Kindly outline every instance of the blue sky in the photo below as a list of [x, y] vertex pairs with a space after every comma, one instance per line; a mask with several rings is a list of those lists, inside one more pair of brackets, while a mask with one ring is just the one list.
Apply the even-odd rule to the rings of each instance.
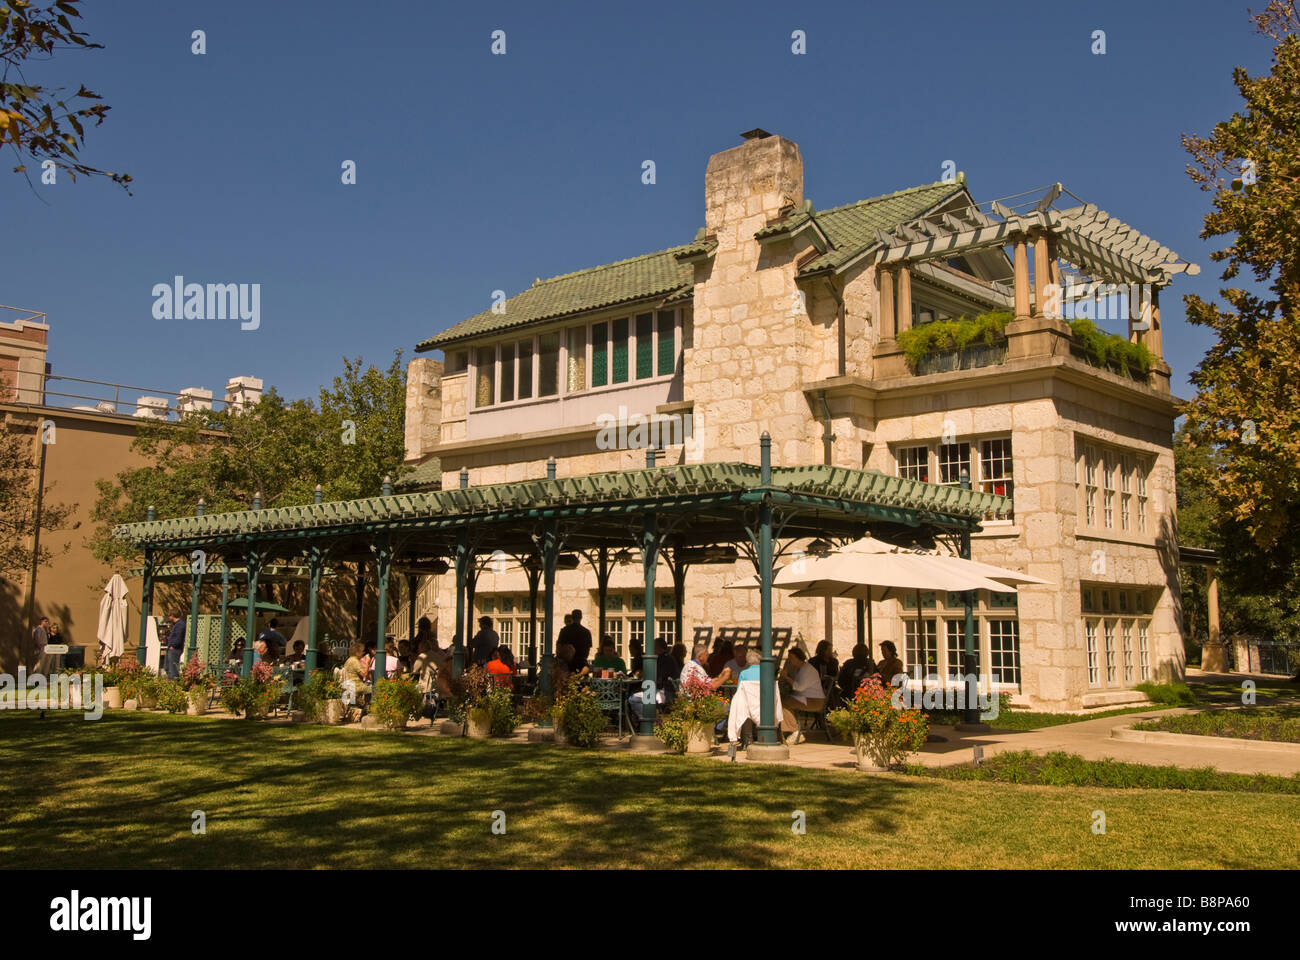
[[[1058, 182], [1202, 266], [1200, 277], [1182, 279], [1162, 298], [1166, 351], [1180, 396], [1212, 338], [1183, 321], [1181, 294], [1217, 291], [1218, 270], [1198, 236], [1209, 199], [1187, 179], [1180, 133], [1204, 133], [1241, 105], [1229, 78], [1234, 64], [1265, 73], [1271, 44], [1253, 33], [1244, 2], [811, 3], [497, 4], [115, 0], [88, 4], [85, 28], [106, 50], [66, 52], [28, 72], [29, 80], [92, 87], [113, 107], [104, 126], [90, 131], [85, 161], [134, 175], [133, 197], [99, 179], [29, 188], [5, 155], [0, 178], [0, 302], [47, 313], [54, 373], [165, 389], [204, 385], [219, 394], [229, 376], [256, 374], [289, 396], [311, 395], [340, 370], [343, 354], [385, 364], [393, 353], [488, 306], [494, 288], [513, 294], [533, 280], [689, 241], [703, 221], [703, 174], [708, 155], [737, 144], [740, 131], [759, 126], [798, 142], [805, 163], [805, 194], [821, 209], [939, 178], [946, 159], [965, 172], [977, 201]], [[242, 332], [237, 321], [153, 319], [151, 288], [179, 274], [194, 282], [261, 283], [261, 327]], [[506, 30], [507, 55], [489, 53], [495, 29]], [[357, 185], [339, 182], [344, 160], [357, 162]], [[794, 29], [806, 31], [807, 54], [789, 52]], [[644, 159], [656, 161], [657, 184], [640, 183]], [[206, 31], [206, 55], [190, 53], [194, 29]], [[1091, 54], [1091, 33], [1105, 30], [1107, 54]]]

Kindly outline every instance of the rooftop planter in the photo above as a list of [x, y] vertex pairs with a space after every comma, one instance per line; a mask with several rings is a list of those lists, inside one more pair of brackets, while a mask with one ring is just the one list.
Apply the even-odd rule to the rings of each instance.
[[1122, 336], [1106, 333], [1085, 317], [1067, 321], [1073, 336], [1071, 351], [1073, 355], [1095, 366], [1107, 369], [1141, 382], [1148, 381], [1155, 357], [1142, 343], [1132, 343]]
[[896, 340], [914, 374], [921, 375], [1002, 364], [1006, 360], [1007, 344], [1003, 331], [1012, 318], [1012, 313], [995, 311], [981, 314], [972, 319], [940, 320], [914, 327], [900, 332]]

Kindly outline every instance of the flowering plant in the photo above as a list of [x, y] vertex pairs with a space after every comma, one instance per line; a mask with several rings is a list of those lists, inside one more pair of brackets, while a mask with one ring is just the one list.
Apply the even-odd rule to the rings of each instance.
[[862, 682], [852, 700], [844, 707], [827, 714], [827, 720], [838, 733], [852, 739], [860, 760], [868, 755], [878, 767], [891, 767], [904, 761], [908, 754], [918, 751], [925, 742], [928, 732], [928, 721], [919, 709], [898, 709], [891, 703], [891, 691], [876, 677], [869, 677]]
[[682, 681], [673, 705], [665, 717], [656, 724], [655, 733], [669, 748], [677, 752], [685, 752], [692, 738], [708, 737], [716, 724], [728, 716], [729, 704], [726, 698], [712, 688], [708, 682], [700, 677], [693, 675]]
[[187, 663], [180, 677], [181, 686], [186, 692], [197, 691], [209, 691], [216, 682], [206, 664], [196, 658], [192, 658]]
[[342, 685], [326, 670], [316, 670], [298, 690], [296, 701], [298, 708], [302, 710], [308, 720], [319, 721], [323, 718], [326, 701], [342, 699]]
[[470, 710], [489, 710], [488, 697], [495, 685], [491, 676], [484, 668], [474, 665], [457, 677], [450, 680], [451, 698], [448, 716], [455, 722], [464, 723]]
[[281, 696], [283, 681], [276, 678], [272, 667], [264, 661], [254, 664], [249, 677], [236, 678], [233, 673], [227, 672], [226, 677], [234, 682], [224, 688], [220, 697], [223, 707], [231, 713], [243, 713], [247, 719], [265, 715]]

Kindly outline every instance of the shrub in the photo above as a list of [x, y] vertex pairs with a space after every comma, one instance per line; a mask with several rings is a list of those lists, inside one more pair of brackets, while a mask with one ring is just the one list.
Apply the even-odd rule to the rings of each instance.
[[536, 723], [551, 715], [554, 704], [553, 697], [534, 696], [523, 699], [520, 709], [518, 719], [520, 723]]
[[317, 669], [298, 690], [295, 701], [307, 720], [316, 721], [323, 719], [324, 705], [328, 700], [342, 699], [342, 685], [330, 675], [329, 671]]
[[1154, 358], [1145, 345], [1132, 343], [1124, 337], [1104, 332], [1086, 317], [1068, 321], [1074, 338], [1083, 351], [1099, 366], [1112, 368], [1128, 376], [1139, 375], [1144, 380], [1149, 374]]
[[154, 685], [157, 707], [173, 714], [184, 712], [188, 708], [189, 699], [186, 690], [180, 682], [165, 678], [159, 678]]
[[250, 676], [240, 678], [222, 691], [221, 700], [223, 708], [232, 713], [242, 713], [245, 717], [250, 718], [266, 714], [279, 699], [283, 688], [283, 682], [275, 678], [273, 669], [264, 661], [260, 661], [253, 666]]
[[449, 718], [453, 721], [462, 724], [466, 722], [470, 709], [488, 709], [487, 696], [495, 686], [491, 676], [484, 668], [474, 665], [457, 677], [450, 681], [451, 698], [449, 704]]
[[505, 737], [511, 735], [519, 723], [519, 717], [515, 710], [513, 691], [508, 687], [498, 686], [489, 693], [487, 699], [487, 707], [490, 718], [490, 735], [496, 737]]
[[692, 736], [703, 730], [711, 731], [716, 724], [728, 715], [729, 703], [725, 698], [710, 688], [709, 684], [695, 676], [684, 682], [670, 710], [656, 725], [655, 733], [670, 749], [680, 753], [685, 752]]
[[1195, 693], [1187, 684], [1179, 682], [1158, 684], [1149, 681], [1137, 685], [1135, 689], [1145, 695], [1154, 703], [1167, 704], [1177, 706], [1189, 706], [1194, 705], [1198, 702]]
[[205, 663], [195, 657], [189, 660], [180, 676], [180, 684], [185, 691], [198, 690], [208, 691], [215, 685], [215, 680]]
[[371, 712], [379, 723], [386, 728], [395, 730], [403, 728], [407, 721], [418, 716], [424, 698], [413, 677], [398, 677], [393, 679], [380, 679], [375, 684], [371, 708]]
[[119, 684], [124, 700], [135, 700], [143, 707], [150, 707], [157, 703], [157, 685], [160, 679], [156, 674], [144, 668], [138, 667], [134, 669], [129, 669], [123, 673]]
[[889, 767], [902, 763], [908, 755], [921, 749], [928, 735], [928, 722], [919, 709], [896, 709], [891, 701], [891, 691], [875, 676], [864, 681], [848, 705], [827, 715], [828, 723], [840, 734], [853, 741], [859, 756], [868, 755], [878, 766]]
[[972, 320], [962, 317], [955, 320], [942, 320], [919, 325], [900, 332], [897, 336], [897, 343], [904, 352], [913, 370], [928, 354], [962, 349], [977, 341], [990, 345], [997, 341], [1013, 317], [1009, 312], [994, 311], [981, 314]]
[[594, 693], [585, 687], [579, 686], [576, 680], [571, 680], [553, 708], [554, 721], [563, 731], [568, 743], [582, 747], [594, 747], [599, 743], [606, 726], [607, 720]]

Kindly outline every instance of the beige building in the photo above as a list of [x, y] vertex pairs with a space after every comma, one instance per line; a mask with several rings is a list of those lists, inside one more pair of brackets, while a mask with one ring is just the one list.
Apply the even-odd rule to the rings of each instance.
[[[1159, 290], [1195, 266], [1092, 205], [1073, 201], [1060, 185], [1031, 197], [977, 204], [962, 176], [820, 211], [805, 199], [803, 161], [795, 143], [756, 129], [741, 144], [710, 157], [705, 171], [704, 224], [689, 244], [545, 280], [420, 343], [417, 351], [441, 350], [443, 361], [419, 357], [409, 366], [407, 461], [423, 465], [406, 485], [508, 482], [543, 477], [552, 457], [559, 477], [644, 465], [647, 446], [658, 448], [659, 462], [757, 461], [760, 433], [770, 432], [776, 465], [832, 463], [942, 484], [961, 483], [1014, 498], [1014, 519], [988, 521], [973, 538], [973, 557], [1049, 580], [1013, 594], [981, 593], [976, 611], [982, 668], [1023, 703], [1050, 710], [1078, 710], [1123, 701], [1142, 680], [1182, 676], [1172, 439], [1175, 404], [1161, 352]], [[872, 604], [874, 640], [894, 639], [908, 669], [946, 678], [956, 671], [964, 611], [957, 596], [922, 594], [919, 619], [915, 601]], [[688, 643], [697, 627], [755, 626], [760, 616], [754, 591], [723, 589], [754, 571], [743, 561], [690, 568], [682, 617]], [[479, 574], [473, 614], [494, 616], [504, 642], [527, 649], [528, 577], [513, 563], [496, 557]], [[829, 638], [842, 660], [856, 639], [854, 602], [779, 597], [773, 618], [810, 648]], [[610, 631], [623, 652], [643, 632], [640, 564], [615, 567], [606, 604]], [[1147, 370], [1090, 352], [1087, 332], [1068, 322], [1110, 313], [1125, 343], [1142, 344], [1155, 357]], [[984, 339], [958, 349], [942, 341], [904, 355], [911, 329], [934, 334], [946, 320], [1009, 313]], [[558, 574], [556, 610], [582, 609], [588, 626], [596, 624], [596, 576], [585, 566]], [[428, 578], [415, 601], [421, 614], [454, 610], [453, 585], [445, 578]], [[670, 571], [661, 565], [660, 634], [676, 640]]]

